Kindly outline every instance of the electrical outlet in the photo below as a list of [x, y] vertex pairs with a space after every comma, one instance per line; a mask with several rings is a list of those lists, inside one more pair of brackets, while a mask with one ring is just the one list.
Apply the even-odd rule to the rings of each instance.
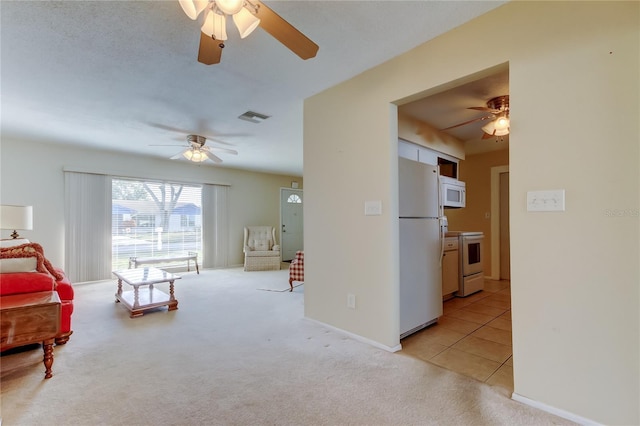
[[356, 307], [356, 296], [353, 294], [348, 294], [347, 297], [347, 307], [350, 309], [355, 309]]
[[365, 201], [365, 212], [364, 212], [366, 216], [381, 215], [382, 213], [382, 201], [378, 200], [374, 201]]

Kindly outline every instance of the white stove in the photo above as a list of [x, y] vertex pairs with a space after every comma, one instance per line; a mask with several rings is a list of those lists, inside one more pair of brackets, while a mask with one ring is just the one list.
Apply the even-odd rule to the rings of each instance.
[[483, 242], [484, 236], [483, 232], [465, 231], [446, 231], [444, 237], [457, 237], [460, 252], [459, 259], [459, 290], [454, 294], [459, 297], [465, 297], [484, 289], [483, 259]]

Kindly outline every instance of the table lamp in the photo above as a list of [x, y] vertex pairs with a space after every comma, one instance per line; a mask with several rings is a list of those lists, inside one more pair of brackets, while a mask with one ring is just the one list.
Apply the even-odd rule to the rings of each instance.
[[0, 229], [13, 230], [11, 236], [14, 240], [20, 237], [16, 230], [32, 230], [32, 206], [30, 206], [0, 205]]

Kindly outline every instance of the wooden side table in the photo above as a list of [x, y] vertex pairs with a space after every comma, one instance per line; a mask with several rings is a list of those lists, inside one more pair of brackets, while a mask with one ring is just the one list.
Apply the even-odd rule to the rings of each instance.
[[60, 327], [61, 305], [58, 293], [54, 291], [39, 292], [2, 296], [0, 309], [1, 327], [0, 349], [3, 350], [35, 343], [42, 343], [44, 354], [43, 360], [45, 368], [45, 379], [52, 377], [53, 352], [53, 344]]

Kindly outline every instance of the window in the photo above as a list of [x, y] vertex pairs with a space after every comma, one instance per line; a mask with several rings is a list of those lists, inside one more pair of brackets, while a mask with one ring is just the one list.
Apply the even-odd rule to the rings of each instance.
[[121, 179], [113, 178], [112, 183], [112, 270], [128, 269], [129, 257], [164, 257], [185, 254], [190, 251], [198, 252], [199, 258], [202, 259], [202, 186], [170, 182], [161, 182]]
[[196, 223], [196, 220], [194, 215], [181, 215], [181, 226], [184, 227], [194, 227]]
[[287, 202], [288, 203], [302, 203], [301, 197], [300, 197], [296, 194], [292, 194], [288, 197]]

